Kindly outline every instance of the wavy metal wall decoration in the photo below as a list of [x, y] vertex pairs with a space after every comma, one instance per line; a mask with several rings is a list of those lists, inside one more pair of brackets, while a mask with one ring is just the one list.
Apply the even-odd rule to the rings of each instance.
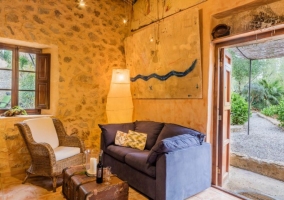
[[195, 66], [196, 68], [197, 59], [195, 59], [189, 68], [183, 72], [171, 71], [165, 75], [159, 75], [155, 73], [151, 74], [147, 76], [139, 74], [139, 75], [130, 78], [131, 82], [134, 82], [138, 80], [139, 79], [143, 79], [141, 80], [147, 81], [152, 78], [155, 78], [161, 81], [165, 81], [172, 76], [180, 77], [184, 77], [185, 76], [194, 70]]

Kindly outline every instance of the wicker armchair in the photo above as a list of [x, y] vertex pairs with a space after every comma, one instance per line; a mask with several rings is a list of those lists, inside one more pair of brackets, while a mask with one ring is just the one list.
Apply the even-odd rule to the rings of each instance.
[[[57, 177], [62, 174], [62, 170], [67, 167], [74, 165], [79, 165], [85, 162], [84, 150], [85, 150], [84, 144], [77, 136], [73, 135], [70, 136], [66, 134], [63, 125], [61, 121], [55, 118], [51, 119], [36, 118], [36, 119], [25, 120], [25, 121], [15, 124], [18, 128], [27, 146], [29, 152], [31, 156], [31, 165], [26, 172], [26, 176], [22, 184], [24, 184], [30, 175], [43, 176], [51, 177], [53, 182], [53, 192], [56, 192]], [[50, 143], [48, 139], [50, 132], [54, 132], [57, 144], [55, 145]], [[52, 131], [47, 132], [49, 129], [44, 126], [46, 122], [42, 123], [44, 120], [48, 122], [50, 126]], [[30, 121], [37, 126], [36, 130], [32, 125]], [[38, 130], [42, 127], [42, 132]]]

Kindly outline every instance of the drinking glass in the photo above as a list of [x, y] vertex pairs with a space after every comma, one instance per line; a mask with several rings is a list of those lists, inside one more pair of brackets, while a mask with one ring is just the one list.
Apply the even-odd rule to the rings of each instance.
[[108, 165], [105, 169], [105, 180], [106, 180], [105, 184], [110, 184], [109, 181], [110, 183], [111, 171], [111, 167], [109, 166]]
[[91, 150], [89, 149], [87, 149], [84, 151], [85, 155], [85, 168], [87, 172], [90, 168], [90, 156]]

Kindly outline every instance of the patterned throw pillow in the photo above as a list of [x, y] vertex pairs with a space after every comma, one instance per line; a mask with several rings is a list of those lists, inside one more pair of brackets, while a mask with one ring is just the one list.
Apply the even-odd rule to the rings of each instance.
[[117, 131], [115, 138], [115, 144], [121, 146], [125, 146], [126, 148], [127, 144], [126, 144], [127, 142], [127, 136], [128, 134], [121, 131]]
[[135, 148], [140, 150], [144, 150], [146, 143], [147, 138], [147, 134], [145, 133], [141, 133], [129, 130], [128, 134], [127, 135], [127, 140], [126, 144], [128, 147]]

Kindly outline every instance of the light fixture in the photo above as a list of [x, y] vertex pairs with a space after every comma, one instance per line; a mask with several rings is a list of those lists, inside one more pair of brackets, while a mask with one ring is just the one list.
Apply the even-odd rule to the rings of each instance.
[[79, 3], [79, 7], [85, 7], [85, 5], [86, 5], [84, 0], [79, 0], [79, 1], [78, 5]]
[[133, 108], [132, 98], [130, 88], [130, 80], [129, 69], [113, 69], [112, 76], [111, 84], [110, 85], [110, 89], [107, 97], [106, 110], [108, 121], [108, 123], [119, 123], [132, 122], [132, 118]]
[[127, 24], [128, 19], [127, 21], [127, 19], [123, 19], [123, 23], [126, 24]]
[[128, 7], [126, 0], [124, 0], [124, 13], [123, 24], [127, 24], [128, 20], [127, 13], [127, 5]]
[[154, 42], [154, 38], [152, 34], [150, 34], [149, 39], [150, 42]]

